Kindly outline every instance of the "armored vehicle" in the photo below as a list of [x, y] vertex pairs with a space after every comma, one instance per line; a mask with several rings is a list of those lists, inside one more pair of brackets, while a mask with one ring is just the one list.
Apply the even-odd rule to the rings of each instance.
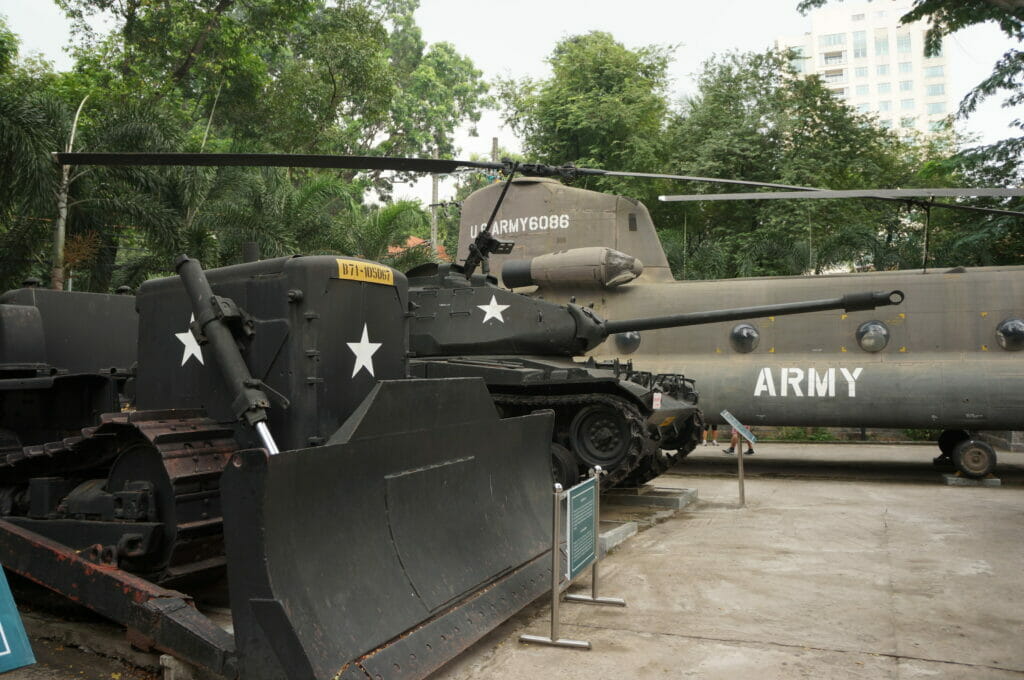
[[864, 310], [903, 302], [902, 292], [852, 294], [837, 298], [624, 320], [604, 320], [591, 309], [571, 302], [561, 305], [498, 287], [494, 278], [458, 264], [427, 264], [409, 272], [411, 310], [410, 342], [413, 374], [425, 377], [482, 376], [503, 413], [511, 416], [542, 408], [554, 410], [555, 422], [552, 444], [552, 468], [556, 479], [567, 485], [573, 483], [585, 469], [597, 465], [608, 471], [608, 483], [640, 484], [662, 473], [670, 462], [668, 450], [687, 455], [697, 444], [703, 423], [694, 382], [681, 374], [641, 372], [614, 360], [577, 362], [572, 359], [602, 346], [610, 335], [615, 338], [611, 352], [628, 347], [640, 331], [800, 313], [827, 309]]
[[[135, 299], [48, 291], [15, 291], [4, 296], [0, 314], [0, 360], [4, 380], [3, 423], [13, 432], [0, 459], [0, 561], [5, 567], [126, 626], [133, 645], [165, 651], [228, 678], [424, 677], [544, 591], [550, 580], [550, 413], [499, 416], [481, 378], [410, 378], [407, 363], [409, 293], [404, 275], [382, 265], [352, 258], [312, 257], [278, 258], [203, 272], [197, 261], [181, 257], [176, 277], [145, 282]], [[186, 593], [197, 583], [215, 583], [226, 571], [233, 623], [232, 635], [205, 617]], [[74, 405], [63, 420], [37, 413], [39, 426], [23, 417], [37, 404], [58, 406]], [[118, 389], [135, 359], [133, 406], [122, 411]]]

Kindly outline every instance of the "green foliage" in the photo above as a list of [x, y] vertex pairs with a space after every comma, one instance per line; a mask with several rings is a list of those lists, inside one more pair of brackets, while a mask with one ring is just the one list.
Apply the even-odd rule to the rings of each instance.
[[[677, 174], [740, 179], [791, 185], [852, 188], [914, 185], [921, 154], [916, 147], [875, 126], [870, 118], [858, 114], [833, 96], [818, 78], [800, 78], [791, 70], [789, 53], [771, 51], [763, 53], [726, 54], [707, 61], [698, 79], [698, 91], [669, 120], [664, 143], [671, 151], [668, 168]], [[893, 262], [882, 263], [906, 217], [890, 204], [861, 201], [745, 201], [676, 204], [651, 210], [659, 224], [674, 226], [662, 229], [662, 240], [678, 244], [682, 222], [687, 224], [687, 277], [753, 276], [817, 272], [855, 262], [888, 268]], [[695, 185], [690, 191], [711, 193], [735, 191], [735, 186]], [[880, 228], [893, 230], [888, 246], [879, 248]], [[681, 254], [675, 255], [673, 265], [679, 274]], [[681, 193], [674, 188], [661, 193]]]
[[359, 210], [355, 204], [346, 219], [342, 249], [345, 253], [366, 259], [382, 262], [401, 271], [407, 271], [420, 264], [435, 261], [432, 249], [426, 245], [406, 247], [407, 236], [429, 224], [429, 216], [416, 201], [398, 201], [385, 206], [374, 207], [368, 210]]
[[18, 51], [18, 40], [16, 35], [12, 32], [7, 25], [3, 15], [0, 15], [0, 74], [5, 74], [11, 69], [17, 57]]
[[912, 441], [937, 441], [938, 438], [942, 431], [943, 430], [929, 429], [917, 429], [911, 428], [909, 429], [904, 429], [903, 432], [906, 438]]
[[[670, 48], [652, 46], [631, 50], [614, 40], [610, 34], [597, 31], [564, 39], [557, 44], [548, 60], [554, 74], [547, 80], [502, 81], [499, 85], [507, 122], [523, 137], [526, 155], [534, 160], [552, 164], [572, 163], [585, 166], [642, 171], [659, 169], [662, 154], [661, 129], [668, 108], [665, 95]], [[629, 185], [618, 181], [601, 180], [599, 188], [622, 191]]]
[[[669, 49], [653, 47], [629, 50], [604, 33], [591, 33], [559, 41], [549, 58], [553, 74], [546, 80], [505, 81], [499, 84], [507, 121], [522, 134], [530, 160], [607, 168], [833, 188], [952, 186], [974, 183], [1012, 184], [1014, 178], [991, 162], [955, 157], [955, 141], [950, 135], [908, 140], [878, 127], [872, 117], [860, 115], [831, 93], [817, 77], [800, 78], [790, 66], [793, 55], [782, 51], [720, 55], [703, 64], [696, 92], [673, 109], [665, 98], [664, 88]], [[651, 211], [676, 278], [716, 278], [736, 276], [790, 275], [856, 266], [889, 269], [922, 265], [926, 211], [899, 203], [864, 201], [799, 201], [659, 203], [657, 194], [736, 191], [730, 185], [586, 178], [586, 187], [630, 195], [644, 201]], [[1005, 259], [1021, 259], [1010, 220], [987, 220], [979, 227], [978, 216], [952, 214], [934, 209], [929, 226], [929, 266], [992, 262], [994, 245], [1004, 247]]]
[[777, 429], [775, 439], [780, 441], [803, 442], [821, 442], [836, 441], [835, 437], [828, 429], [819, 427], [810, 428], [796, 427], [781, 427]]
[[[477, 121], [488, 88], [471, 62], [446, 44], [426, 45], [414, 20], [416, 0], [163, 0], [56, 0], [74, 24], [76, 66], [72, 72], [56, 74], [45, 60], [16, 61], [17, 39], [0, 21], [0, 254], [4, 286], [16, 285], [29, 274], [47, 278], [60, 172], [50, 159], [50, 151], [67, 148], [75, 109], [86, 95], [73, 150], [136, 151], [241, 151], [444, 156], [454, 152], [452, 136], [459, 124]], [[65, 248], [66, 268], [76, 290], [101, 290], [124, 284], [134, 287], [150, 275], [167, 274], [174, 256], [184, 251], [212, 266], [239, 262], [243, 243], [255, 240], [264, 256], [323, 252], [360, 254], [405, 266], [434, 257], [428, 247], [387, 252], [424, 226], [427, 214], [415, 203], [376, 208], [365, 205], [362, 196], [371, 187], [386, 198], [393, 178], [367, 173], [235, 168], [121, 168], [83, 167], [70, 170]], [[102, 16], [110, 30], [94, 32], [89, 20]]]

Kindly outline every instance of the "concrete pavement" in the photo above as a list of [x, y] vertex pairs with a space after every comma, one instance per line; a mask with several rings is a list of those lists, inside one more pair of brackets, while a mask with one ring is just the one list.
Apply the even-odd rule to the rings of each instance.
[[456, 680], [541, 677], [582, 678], [993, 678], [1024, 678], [1024, 596], [1020, 571], [1024, 556], [1024, 454], [1001, 454], [1002, 488], [947, 487], [930, 464], [935, 448], [910, 445], [757, 444], [757, 455], [745, 459], [747, 508], [736, 508], [735, 458], [703, 448], [655, 483], [660, 486], [698, 488], [700, 501], [625, 543], [602, 562], [602, 594], [626, 598], [627, 609], [562, 604], [562, 636], [592, 641], [592, 652], [529, 646], [517, 643], [519, 633], [547, 634], [550, 606], [539, 602], [441, 670], [435, 677]]

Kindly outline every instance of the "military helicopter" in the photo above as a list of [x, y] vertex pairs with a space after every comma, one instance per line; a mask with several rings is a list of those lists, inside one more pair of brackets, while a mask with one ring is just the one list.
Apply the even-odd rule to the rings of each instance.
[[[458, 259], [464, 259], [467, 280], [479, 266], [490, 276], [492, 261], [504, 286], [551, 300], [586, 304], [607, 319], [818, 297], [826, 289], [838, 296], [859, 285], [902, 289], [913, 302], [886, 317], [867, 312], [820, 312], [795, 320], [709, 324], [698, 329], [620, 332], [588, 353], [597, 359], [628, 357], [637, 368], [654, 373], [673, 373], [682, 368], [701, 380], [701, 406], [711, 419], [724, 407], [751, 424], [925, 428], [942, 430], [938, 462], [954, 464], [963, 474], [976, 477], [988, 475], [997, 463], [993, 447], [975, 437], [977, 431], [1024, 428], [1016, 351], [1024, 348], [1024, 267], [982, 268], [944, 272], [907, 271], [822, 277], [780, 277], [697, 282], [675, 282], [646, 206], [634, 200], [566, 186], [552, 178], [571, 179], [582, 176], [633, 177], [732, 184], [812, 194], [836, 193], [808, 187], [681, 175], [614, 171], [568, 166], [434, 159], [275, 154], [57, 153], [57, 163], [128, 165], [252, 165], [443, 173], [472, 169], [502, 172], [506, 180], [475, 192], [463, 202]], [[925, 195], [1023, 195], [1022, 190], [920, 189]], [[916, 201], [905, 191], [871, 190], [866, 197], [887, 200]], [[1024, 216], [1012, 211], [966, 208], [986, 212]], [[964, 207], [919, 201], [930, 207]], [[515, 237], [514, 245], [498, 237]]]
[[[700, 382], [701, 404], [710, 423], [723, 422], [717, 414], [725, 408], [748, 424], [845, 427], [922, 428], [940, 430], [938, 464], [952, 464], [965, 475], [982, 478], [993, 470], [997, 459], [992, 446], [976, 437], [979, 430], [1024, 430], [1024, 369], [1019, 352], [1024, 346], [1024, 266], [910, 270], [819, 276], [770, 277], [687, 282], [675, 281], [646, 206], [634, 200], [566, 186], [550, 178], [519, 178], [508, 187], [492, 185], [472, 194], [463, 201], [458, 255], [467, 257], [487, 218], [493, 212], [493, 235], [516, 238], [515, 248], [492, 258], [505, 286], [550, 300], [575, 299], [606, 316], [686, 311], [726, 305], [753, 305], [817, 294], [839, 294], [855, 286], [902, 289], [907, 303], [884, 314], [831, 312], [753, 322], [722, 323], [693, 328], [619, 334], [590, 353], [598, 359], [617, 356], [630, 359], [639, 368], [651, 371], [684, 370]], [[962, 195], [1024, 196], [1024, 190], [963, 189], [840, 191], [736, 181], [781, 192], [666, 196], [662, 200], [770, 200], [780, 198], [864, 198], [917, 202], [929, 207], [949, 205], [925, 201], [926, 197]], [[1017, 212], [974, 208], [986, 212], [1024, 216]], [[497, 211], [499, 192], [506, 192]]]

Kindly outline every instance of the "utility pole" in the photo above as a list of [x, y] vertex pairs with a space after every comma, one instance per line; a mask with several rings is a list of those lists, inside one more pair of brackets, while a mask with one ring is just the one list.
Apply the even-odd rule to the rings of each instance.
[[496, 163], [500, 161], [498, 157], [499, 153], [498, 138], [496, 137], [492, 137], [492, 142], [491, 161]]
[[[58, 214], [54, 223], [52, 261], [51, 266], [51, 288], [55, 290], [64, 290], [64, 251], [68, 205], [68, 197], [71, 180], [70, 175], [71, 165], [61, 165], [61, 180], [56, 197]], [[72, 152], [76, 130], [80, 114], [89, 96], [87, 94], [81, 101], [74, 117], [66, 150], [68, 152]]]

